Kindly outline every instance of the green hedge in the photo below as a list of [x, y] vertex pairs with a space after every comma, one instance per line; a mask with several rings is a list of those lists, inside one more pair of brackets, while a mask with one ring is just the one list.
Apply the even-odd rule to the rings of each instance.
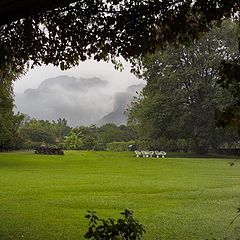
[[130, 145], [134, 145], [135, 143], [135, 141], [131, 141], [127, 142], [117, 142], [107, 143], [107, 151], [119, 152], [124, 151], [128, 151], [129, 144]]

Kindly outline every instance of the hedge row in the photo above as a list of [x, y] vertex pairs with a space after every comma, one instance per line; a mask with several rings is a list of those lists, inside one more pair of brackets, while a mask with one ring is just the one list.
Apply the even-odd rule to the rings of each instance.
[[134, 145], [135, 143], [135, 141], [131, 141], [127, 142], [117, 142], [107, 143], [107, 151], [119, 152], [124, 151], [128, 151], [129, 149], [129, 145]]

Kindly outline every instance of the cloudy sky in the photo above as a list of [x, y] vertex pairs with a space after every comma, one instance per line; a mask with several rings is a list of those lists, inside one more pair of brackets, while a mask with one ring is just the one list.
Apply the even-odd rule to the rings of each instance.
[[134, 75], [130, 73], [130, 68], [129, 64], [123, 61], [125, 70], [121, 71], [114, 69], [113, 63], [99, 62], [92, 60], [91, 60], [80, 63], [79, 67], [75, 67], [65, 71], [61, 71], [60, 68], [54, 67], [51, 65], [39, 67], [35, 67], [35, 68], [31, 70], [19, 80], [15, 82], [14, 88], [15, 92], [23, 92], [28, 88], [37, 88], [42, 81], [48, 78], [52, 78], [61, 75], [66, 75], [75, 77], [79, 78], [88, 78], [97, 77], [103, 80], [109, 81], [112, 85], [117, 87], [120, 91], [126, 89], [128, 86], [142, 82], [141, 80], [137, 79]]
[[128, 91], [128, 86], [143, 84], [142, 80], [137, 79], [134, 75], [130, 73], [130, 66], [124, 62], [125, 69], [122, 72], [113, 68], [115, 67], [110, 63], [91, 61], [86, 61], [79, 66], [62, 72], [58, 67], [48, 66], [37, 67], [30, 71], [14, 84], [16, 111], [24, 113], [34, 118], [49, 120], [57, 120], [59, 117], [68, 119], [69, 124], [73, 126], [80, 125], [88, 125], [97, 123], [104, 116], [114, 111], [114, 104], [116, 104], [116, 95]]

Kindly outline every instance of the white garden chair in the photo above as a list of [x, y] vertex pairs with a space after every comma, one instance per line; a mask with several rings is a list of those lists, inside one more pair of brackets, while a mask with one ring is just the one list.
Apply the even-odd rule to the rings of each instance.
[[148, 157], [149, 155], [149, 151], [141, 151], [143, 157]]
[[160, 151], [160, 155], [162, 156], [163, 159], [165, 157], [166, 153], [165, 151]]
[[146, 157], [146, 155], [145, 151], [141, 151], [142, 156], [145, 157]]
[[160, 155], [160, 152], [159, 151], [155, 151], [155, 154], [158, 159]]
[[149, 156], [152, 157], [154, 156], [155, 152], [153, 151], [149, 151]]
[[151, 155], [150, 151], [145, 151], [145, 153], [146, 157], [150, 157]]
[[142, 156], [142, 155], [141, 151], [139, 151], [135, 150], [136, 157], [138, 157]]

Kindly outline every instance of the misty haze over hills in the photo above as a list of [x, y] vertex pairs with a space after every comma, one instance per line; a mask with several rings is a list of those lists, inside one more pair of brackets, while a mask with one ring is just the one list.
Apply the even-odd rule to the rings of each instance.
[[47, 120], [55, 120], [59, 118], [66, 118], [71, 126], [96, 124], [100, 125], [111, 122], [118, 124], [118, 125], [126, 123], [126, 118], [123, 114], [127, 105], [131, 102], [133, 96], [143, 88], [145, 84], [132, 85], [127, 88], [125, 92], [119, 92], [119, 90], [110, 83], [99, 78], [88, 78], [90, 79], [70, 77], [66, 75], [62, 75], [57, 77], [44, 80], [36, 89], [29, 88], [23, 93], [15, 93], [15, 103], [16, 107], [15, 111], [21, 112], [35, 118]]
[[115, 94], [114, 99], [114, 108], [112, 112], [104, 116], [98, 123], [98, 125], [102, 125], [106, 123], [114, 123], [118, 125], [125, 124], [126, 124], [127, 120], [126, 114], [125, 116], [124, 113], [126, 109], [130, 104], [133, 99], [134, 96], [137, 96], [137, 92], [139, 92], [143, 89], [144, 85], [145, 84], [139, 84], [137, 85], [132, 85], [127, 88], [126, 92], [119, 92]]

